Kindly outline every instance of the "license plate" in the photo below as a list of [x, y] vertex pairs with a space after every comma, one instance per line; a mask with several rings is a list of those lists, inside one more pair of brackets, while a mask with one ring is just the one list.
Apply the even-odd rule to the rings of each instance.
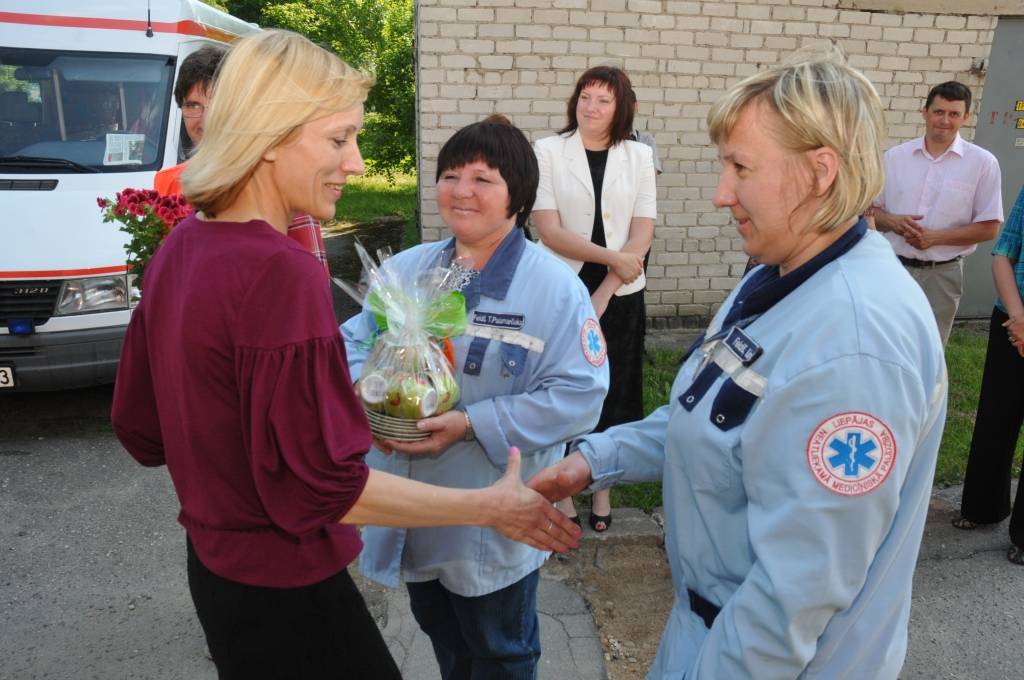
[[14, 368], [10, 367], [0, 366], [0, 389], [7, 388], [13, 388], [15, 385]]

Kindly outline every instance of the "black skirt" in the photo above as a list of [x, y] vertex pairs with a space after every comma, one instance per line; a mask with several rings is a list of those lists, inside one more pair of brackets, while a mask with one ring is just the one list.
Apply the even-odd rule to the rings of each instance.
[[593, 432], [601, 432], [612, 426], [643, 419], [643, 364], [646, 317], [643, 290], [623, 296], [613, 296], [600, 320], [600, 324], [607, 344], [610, 375], [610, 388], [602, 407], [601, 416]]

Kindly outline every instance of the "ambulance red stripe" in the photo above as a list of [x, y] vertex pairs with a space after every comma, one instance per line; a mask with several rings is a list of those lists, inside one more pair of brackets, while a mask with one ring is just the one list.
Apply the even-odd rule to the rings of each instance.
[[[6, 12], [0, 12], [0, 23], [4, 23], [117, 30], [145, 31], [149, 25], [145, 20], [129, 20], [101, 18]], [[190, 20], [174, 22], [152, 22], [151, 26], [154, 32], [194, 35], [224, 42], [231, 42], [239, 36]]]
[[34, 279], [76, 277], [109, 274], [122, 274], [127, 272], [127, 265], [115, 265], [100, 267], [75, 269], [49, 270], [5, 271], [0, 271], [0, 279]]

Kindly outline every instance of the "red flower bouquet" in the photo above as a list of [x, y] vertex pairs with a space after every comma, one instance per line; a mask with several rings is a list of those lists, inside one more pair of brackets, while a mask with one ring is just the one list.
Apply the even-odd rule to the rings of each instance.
[[96, 200], [103, 213], [103, 222], [119, 222], [119, 229], [130, 236], [130, 241], [125, 247], [129, 272], [137, 276], [135, 284], [141, 292], [144, 267], [172, 227], [191, 213], [191, 208], [182, 195], [160, 196], [155, 190], [127, 188], [116, 194], [116, 201], [101, 197]]

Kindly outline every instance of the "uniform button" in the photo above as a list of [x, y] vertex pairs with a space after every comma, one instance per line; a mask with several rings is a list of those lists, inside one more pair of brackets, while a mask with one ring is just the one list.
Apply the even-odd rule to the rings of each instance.
[[516, 365], [516, 364], [515, 360], [509, 360], [508, 365], [511, 367], [515, 367]]
[[693, 403], [694, 401], [694, 395], [690, 395], [686, 397], [685, 402], [689, 404]]
[[477, 367], [478, 366], [474, 363], [469, 363], [468, 366], [471, 370], [475, 370]]
[[716, 423], [720, 424], [724, 423], [726, 417], [722, 414], [717, 414], [715, 418]]

